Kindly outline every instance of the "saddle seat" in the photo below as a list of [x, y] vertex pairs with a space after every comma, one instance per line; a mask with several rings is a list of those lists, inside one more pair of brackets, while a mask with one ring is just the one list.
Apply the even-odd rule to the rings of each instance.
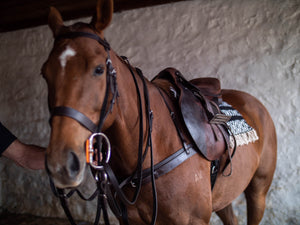
[[176, 114], [177, 120], [173, 120], [176, 127], [184, 127], [187, 128], [180, 132], [188, 133], [189, 138], [203, 155], [207, 159], [211, 161], [219, 159], [229, 147], [229, 133], [226, 126], [226, 122], [231, 118], [221, 113], [218, 106], [222, 100], [220, 83], [218, 79], [214, 78], [199, 78], [188, 81], [185, 79], [179, 71], [173, 68], [167, 68], [159, 73], [152, 81], [165, 96], [167, 96], [168, 102], [172, 106], [168, 106], [171, 114]]

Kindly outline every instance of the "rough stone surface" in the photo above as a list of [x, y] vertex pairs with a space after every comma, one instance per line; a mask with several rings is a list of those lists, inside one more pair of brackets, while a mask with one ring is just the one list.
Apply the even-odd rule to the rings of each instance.
[[[41, 217], [35, 216], [28, 214], [15, 214], [4, 212], [0, 215], [0, 224], [7, 225], [56, 225], [70, 225], [70, 223], [68, 219], [45, 217]], [[92, 223], [81, 221], [75, 221], [80, 225], [92, 225]], [[98, 224], [101, 225], [103, 224]]]
[[[300, 119], [299, 115], [300, 75], [300, 0], [258, 0], [248, 1], [244, 0], [206, 1], [189, 1], [123, 12], [114, 15], [113, 22], [106, 32], [106, 37], [116, 52], [129, 58], [132, 64], [141, 68], [149, 79], [166, 67], [176, 67], [188, 78], [211, 76], [219, 78], [223, 87], [246, 91], [259, 98], [269, 111], [275, 123], [278, 135], [278, 162], [274, 180], [268, 195], [266, 209], [262, 224], [275, 225], [288, 224], [293, 225], [300, 224], [300, 180], [299, 131]], [[45, 82], [40, 75], [40, 69], [53, 44], [52, 35], [47, 26], [0, 34], [0, 120], [24, 142], [47, 146], [49, 135], [47, 100], [47, 90]], [[45, 172], [35, 172], [21, 169], [8, 160], [0, 158], [0, 202], [1, 210], [7, 210], [14, 213], [28, 213], [40, 216], [65, 217], [58, 202], [51, 193]], [[95, 203], [85, 203], [76, 198], [72, 199], [71, 208], [76, 218], [86, 220], [93, 218]], [[242, 195], [234, 203], [240, 224], [246, 224], [246, 211], [244, 199]], [[222, 224], [214, 215], [210, 224]], [[92, 192], [93, 187], [87, 187], [87, 192]]]

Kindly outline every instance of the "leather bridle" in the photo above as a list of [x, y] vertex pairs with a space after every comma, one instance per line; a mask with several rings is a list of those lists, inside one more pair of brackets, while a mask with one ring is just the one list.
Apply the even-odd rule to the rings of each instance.
[[[50, 172], [46, 166], [46, 170], [49, 175], [51, 189], [60, 200], [62, 206], [71, 224], [76, 225], [67, 204], [66, 200], [76, 193], [83, 199], [87, 201], [91, 201], [97, 197], [97, 210], [94, 225], [98, 225], [102, 210], [105, 225], [110, 225], [107, 210], [108, 203], [115, 216], [122, 220], [125, 225], [129, 225], [126, 206], [135, 204], [139, 195], [142, 185], [151, 182], [153, 199], [153, 207], [151, 225], [156, 224], [157, 214], [157, 196], [155, 183], [155, 179], [169, 172], [194, 155], [199, 151], [191, 144], [187, 145], [186, 142], [177, 126], [176, 118], [164, 98], [164, 94], [158, 89], [167, 107], [170, 111], [170, 115], [174, 123], [175, 128], [182, 143], [182, 148], [154, 166], [153, 160], [152, 137], [151, 138], [153, 114], [150, 105], [148, 90], [145, 79], [140, 69], [131, 67], [126, 57], [120, 57], [126, 63], [131, 74], [136, 88], [139, 112], [139, 138], [137, 166], [133, 174], [120, 183], [109, 164], [110, 147], [109, 140], [102, 131], [104, 121], [112, 110], [118, 96], [116, 76], [116, 72], [112, 65], [109, 52], [110, 47], [107, 41], [95, 34], [84, 32], [70, 32], [57, 37], [56, 41], [63, 39], [72, 39], [81, 37], [93, 39], [103, 46], [107, 54], [106, 64], [107, 70], [106, 89], [102, 107], [100, 111], [99, 123], [96, 124], [83, 114], [77, 110], [70, 107], [62, 106], [55, 107], [51, 112], [50, 124], [53, 117], [58, 116], [65, 116], [75, 120], [92, 133], [88, 143], [90, 147], [93, 143], [93, 139], [96, 135], [96, 148], [101, 150], [97, 152], [96, 166], [95, 161], [89, 162], [91, 171], [95, 178], [97, 188], [93, 194], [89, 197], [85, 197], [78, 189], [73, 189], [67, 193], [62, 189], [56, 188], [52, 180]], [[131, 185], [135, 190], [132, 199], [128, 199], [122, 189], [125, 185]], [[142, 80], [143, 88], [143, 93], [145, 106], [143, 111], [142, 98], [142, 94], [139, 87], [136, 75]], [[143, 163], [149, 151], [150, 157], [150, 168], [143, 170]], [[147, 127], [145, 135], [143, 125], [144, 115], [146, 118], [146, 123]], [[108, 149], [102, 148], [103, 139], [106, 143], [105, 145]], [[143, 141], [147, 141], [145, 149], [143, 149]], [[88, 158], [94, 158], [90, 154]]]
[[[53, 117], [58, 116], [64, 116], [69, 117], [75, 120], [87, 129], [92, 132], [92, 135], [97, 136], [96, 148], [101, 150], [97, 151], [98, 157], [97, 166], [91, 166], [91, 170], [96, 180], [97, 189], [91, 196], [87, 198], [77, 189], [73, 189], [69, 193], [65, 194], [65, 190], [56, 188], [53, 182], [49, 171], [46, 167], [50, 180], [50, 185], [54, 193], [60, 200], [62, 206], [71, 224], [76, 225], [67, 204], [66, 200], [72, 196], [75, 192], [84, 200], [91, 201], [98, 196], [98, 203], [96, 216], [94, 224], [98, 224], [100, 219], [101, 211], [103, 212], [103, 217], [106, 225], [109, 224], [107, 209], [107, 202], [117, 217], [123, 219], [124, 224], [128, 224], [126, 205], [131, 205], [135, 204], [141, 189], [142, 183], [142, 165], [149, 148], [151, 157], [151, 176], [153, 195], [153, 212], [151, 224], [155, 224], [157, 215], [157, 200], [155, 183], [153, 158], [151, 132], [152, 128], [152, 113], [149, 100], [148, 91], [142, 72], [136, 68], [136, 72], [142, 80], [146, 107], [147, 135], [147, 146], [143, 152], [143, 142], [144, 138], [143, 127], [143, 114], [142, 99], [137, 80], [133, 71], [128, 61], [124, 58], [133, 77], [138, 96], [140, 117], [139, 134], [139, 141], [138, 160], [136, 169], [129, 180], [135, 179], [136, 189], [132, 200], [129, 200], [123, 192], [118, 180], [108, 162], [107, 151], [102, 148], [102, 141], [103, 137], [110, 146], [109, 140], [102, 131], [103, 125], [107, 117], [112, 110], [118, 96], [116, 76], [116, 72], [112, 65], [110, 57], [110, 46], [108, 42], [95, 34], [86, 32], [70, 32], [57, 36], [55, 41], [63, 39], [73, 39], [81, 37], [87, 38], [95, 40], [102, 45], [107, 53], [106, 66], [107, 71], [106, 76], [107, 76], [106, 89], [102, 107], [100, 113], [99, 123], [97, 125], [82, 113], [75, 109], [65, 106], [56, 106], [51, 112], [50, 125]], [[100, 152], [105, 156], [101, 161]], [[110, 95], [111, 97], [109, 102]]]
[[[63, 39], [72, 39], [80, 37], [90, 38], [95, 40], [102, 45], [107, 53], [106, 65], [107, 71], [107, 81], [105, 95], [102, 106], [98, 126], [87, 117], [83, 114], [75, 109], [69, 107], [63, 106], [59, 106], [54, 108], [51, 113], [51, 118], [55, 116], [64, 116], [71, 117], [93, 133], [97, 133], [101, 131], [104, 122], [106, 118], [111, 111], [116, 100], [118, 94], [116, 78], [116, 72], [112, 65], [110, 57], [110, 45], [106, 40], [101, 38], [97, 35], [92, 33], [84, 32], [70, 32], [58, 36], [55, 40], [56, 41]], [[110, 91], [112, 93], [112, 98], [110, 104], [108, 104], [108, 100]], [[109, 89], [110, 86], [110, 90]]]

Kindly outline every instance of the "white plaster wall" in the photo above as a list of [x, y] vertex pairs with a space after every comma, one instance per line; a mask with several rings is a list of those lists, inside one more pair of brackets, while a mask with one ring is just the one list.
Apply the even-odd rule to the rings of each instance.
[[[254, 0], [250, 1], [234, 0], [199, 1], [195, 0], [123, 12], [114, 15], [113, 21], [106, 33], [106, 37], [115, 51], [121, 55], [127, 55], [132, 64], [142, 68], [146, 77], [151, 78], [165, 67], [177, 67], [188, 79], [200, 76], [212, 76], [220, 79], [224, 88], [231, 88], [246, 91], [259, 98], [269, 111], [275, 123], [278, 135], [278, 162], [274, 180], [267, 198], [267, 206], [262, 224], [272, 225], [291, 224], [300, 224], [300, 196], [299, 113], [300, 103], [299, 99], [300, 81], [300, 0]], [[24, 142], [47, 146], [49, 134], [46, 85], [40, 75], [40, 69], [52, 46], [52, 34], [46, 26], [41, 27], [0, 34], [0, 120]], [[64, 216], [57, 200], [53, 196], [50, 190], [47, 177], [44, 172], [27, 171], [2, 158], [0, 162], [0, 197], [1, 210], [7, 209], [12, 212], [25, 213], [46, 216]], [[77, 199], [73, 199], [71, 209], [77, 218], [88, 219], [93, 215], [95, 204], [87, 204]], [[246, 223], [246, 212], [244, 200], [242, 196], [235, 201], [237, 215], [241, 225]], [[214, 215], [211, 224], [221, 224]], [[93, 187], [87, 187], [91, 191]]]

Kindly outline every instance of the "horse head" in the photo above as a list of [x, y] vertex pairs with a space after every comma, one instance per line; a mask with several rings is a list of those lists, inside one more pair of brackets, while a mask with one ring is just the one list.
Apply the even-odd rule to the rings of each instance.
[[[97, 3], [96, 12], [90, 24], [78, 23], [66, 27], [59, 12], [54, 8], [50, 8], [49, 21], [49, 25], [53, 33], [55, 40], [53, 48], [49, 56], [42, 69], [42, 73], [48, 85], [48, 103], [51, 115], [50, 123], [51, 127], [51, 135], [46, 158], [46, 168], [55, 185], [60, 188], [73, 187], [79, 186], [83, 179], [86, 167], [85, 142], [91, 134], [97, 130], [97, 126], [100, 122], [101, 118], [100, 114], [106, 112], [110, 102], [116, 95], [116, 85], [113, 76], [113, 70], [109, 55], [110, 50], [109, 45], [104, 39], [103, 31], [109, 24], [111, 20], [113, 12], [113, 0], [99, 0]], [[113, 120], [113, 113], [107, 113], [103, 120], [105, 119], [105, 123], [101, 124], [101, 129], [110, 126]], [[80, 116], [84, 118], [91, 127], [77, 117]], [[108, 104], [104, 105], [106, 100]], [[68, 110], [73, 112], [67, 113]]]

